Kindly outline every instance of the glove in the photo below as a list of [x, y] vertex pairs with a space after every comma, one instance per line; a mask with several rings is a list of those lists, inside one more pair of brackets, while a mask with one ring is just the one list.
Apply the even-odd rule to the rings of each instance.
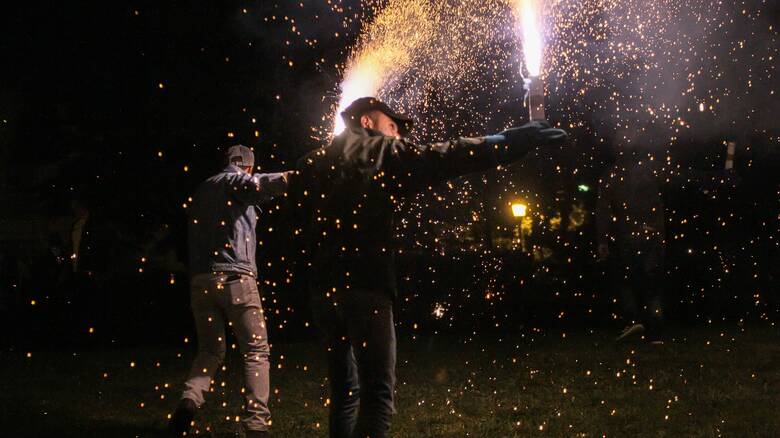
[[497, 134], [504, 137], [504, 141], [500, 141], [497, 143], [504, 143], [511, 147], [519, 147], [533, 145], [560, 145], [568, 139], [568, 134], [564, 130], [552, 128], [548, 122], [544, 121], [534, 121], [518, 127], [510, 128]]
[[521, 126], [507, 129], [498, 134], [484, 137], [485, 143], [489, 145], [500, 145], [505, 146], [498, 150], [497, 160], [503, 164], [513, 162], [522, 158], [532, 147], [539, 146], [550, 146], [562, 144], [568, 139], [568, 134], [564, 130], [553, 128], [545, 121], [534, 121]]

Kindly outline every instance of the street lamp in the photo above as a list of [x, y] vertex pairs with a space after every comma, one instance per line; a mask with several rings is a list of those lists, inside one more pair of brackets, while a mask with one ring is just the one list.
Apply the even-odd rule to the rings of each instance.
[[511, 203], [511, 210], [513, 215], [518, 221], [515, 225], [515, 234], [519, 239], [521, 244], [521, 248], [524, 253], [526, 250], [526, 245], [524, 237], [523, 228], [523, 218], [525, 218], [527, 214], [527, 205], [519, 202]]
[[511, 206], [512, 213], [514, 217], [518, 218], [525, 217], [527, 213], [527, 205], [522, 203], [513, 203]]

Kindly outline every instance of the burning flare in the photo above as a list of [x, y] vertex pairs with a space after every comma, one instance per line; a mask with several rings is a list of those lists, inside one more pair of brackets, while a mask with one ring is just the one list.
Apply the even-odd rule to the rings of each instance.
[[541, 72], [543, 47], [542, 39], [540, 29], [540, 21], [539, 8], [536, 0], [517, 0], [515, 4], [515, 16], [522, 32], [523, 49], [526, 67], [530, 76], [535, 77], [539, 76]]
[[346, 72], [344, 80], [341, 85], [341, 95], [335, 116], [334, 130], [334, 134], [339, 134], [346, 128], [343, 120], [340, 115], [342, 111], [354, 101], [360, 97], [377, 95], [383, 82], [385, 70], [381, 64], [379, 65], [369, 62], [357, 63], [350, 69]]
[[428, 1], [414, 0], [389, 0], [385, 7], [377, 14], [373, 22], [367, 25], [349, 59], [344, 72], [344, 78], [341, 84], [341, 95], [335, 114], [334, 135], [338, 134], [346, 128], [339, 114], [356, 99], [365, 96], [374, 96], [382, 98], [382, 92], [395, 80], [407, 72], [419, 50], [431, 37], [436, 30], [436, 23], [431, 17], [431, 11]]

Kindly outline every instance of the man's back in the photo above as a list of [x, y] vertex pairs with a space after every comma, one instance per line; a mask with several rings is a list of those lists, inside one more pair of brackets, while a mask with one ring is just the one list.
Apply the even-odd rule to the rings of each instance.
[[194, 274], [212, 272], [234, 272], [257, 276], [257, 271], [255, 259], [256, 247], [255, 227], [257, 222], [257, 205], [283, 192], [285, 184], [280, 174], [260, 174], [250, 175], [234, 166], [228, 166], [219, 173], [209, 178], [199, 186], [188, 209], [188, 234], [190, 265], [190, 271]]
[[245, 391], [244, 415], [242, 420], [247, 436], [264, 436], [271, 424], [268, 406], [269, 392], [269, 347], [261, 300], [257, 286], [257, 271], [255, 262], [257, 205], [283, 193], [287, 184], [287, 173], [250, 175], [254, 165], [254, 153], [242, 144], [229, 147], [226, 156], [228, 165], [219, 173], [209, 178], [199, 186], [188, 209], [188, 233], [190, 260], [190, 286], [191, 306], [198, 338], [198, 352], [188, 375], [180, 402], [169, 423], [169, 431], [172, 436], [189, 435], [197, 410], [204, 402], [215, 374], [224, 359], [226, 348], [225, 322], [230, 325], [243, 354]]

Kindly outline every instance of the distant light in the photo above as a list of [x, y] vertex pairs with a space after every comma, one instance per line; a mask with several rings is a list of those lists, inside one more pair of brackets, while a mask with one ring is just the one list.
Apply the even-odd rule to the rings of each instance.
[[578, 184], [578, 190], [581, 192], [588, 192], [590, 191], [590, 187], [588, 185], [584, 184], [580, 184], [579, 186]]
[[440, 319], [444, 316], [445, 312], [445, 309], [443, 305], [439, 303], [436, 303], [433, 310], [432, 314], [436, 319]]
[[514, 217], [522, 217], [526, 216], [527, 212], [527, 205], [522, 203], [515, 203], [511, 205], [512, 213]]

